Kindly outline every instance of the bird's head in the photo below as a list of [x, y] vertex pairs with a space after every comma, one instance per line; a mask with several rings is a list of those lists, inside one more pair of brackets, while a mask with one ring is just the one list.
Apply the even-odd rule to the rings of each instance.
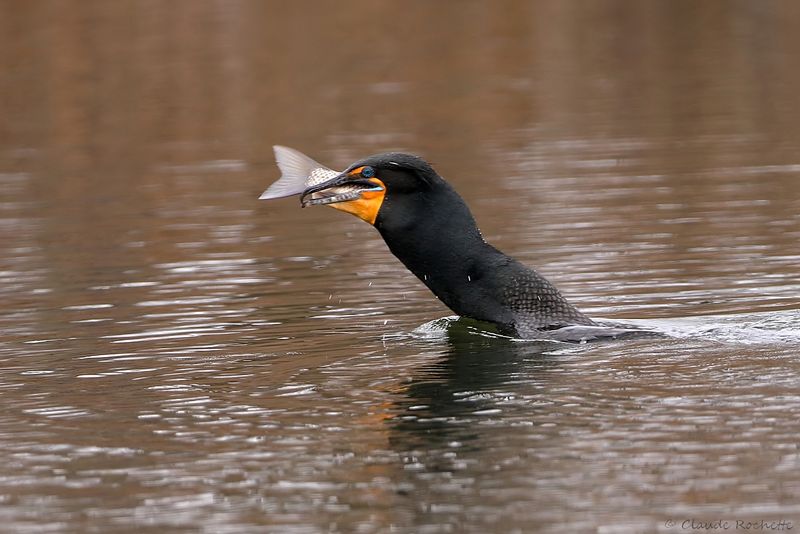
[[381, 211], [389, 203], [397, 204], [418, 194], [430, 191], [438, 184], [444, 182], [425, 160], [416, 156], [403, 153], [382, 153], [365, 158], [352, 164], [343, 172], [334, 178], [308, 188], [302, 193], [301, 202], [303, 206], [326, 204], [332, 207], [355, 215], [374, 226]]

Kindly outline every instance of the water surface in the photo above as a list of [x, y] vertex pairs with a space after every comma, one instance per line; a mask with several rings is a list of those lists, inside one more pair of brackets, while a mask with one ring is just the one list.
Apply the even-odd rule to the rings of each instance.
[[[800, 298], [800, 129], [797, 6], [787, 2], [506, 2], [502, 9], [491, 2], [319, 5], [314, 13], [299, 4], [252, 2], [5, 2], [0, 3], [0, 230], [0, 367], [0, 517], [13, 532], [627, 532], [680, 531], [684, 520], [800, 521]], [[439, 321], [450, 314], [388, 251], [372, 227], [328, 208], [300, 209], [295, 199], [261, 203], [255, 198], [278, 175], [270, 154], [273, 143], [294, 146], [336, 169], [377, 150], [409, 150], [425, 156], [464, 195], [488, 240], [546, 275], [589, 315], [642, 322], [672, 332], [673, 339], [582, 345], [523, 343], [487, 337], [474, 324]]]

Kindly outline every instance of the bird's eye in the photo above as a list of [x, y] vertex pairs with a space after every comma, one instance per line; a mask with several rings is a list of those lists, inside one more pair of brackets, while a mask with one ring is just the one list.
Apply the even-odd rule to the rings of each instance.
[[370, 166], [365, 166], [361, 171], [361, 176], [365, 178], [371, 178], [375, 176], [375, 169]]

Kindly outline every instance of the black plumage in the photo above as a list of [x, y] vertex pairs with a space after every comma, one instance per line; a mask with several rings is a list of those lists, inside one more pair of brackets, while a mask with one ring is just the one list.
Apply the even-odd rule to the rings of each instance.
[[386, 185], [386, 193], [374, 224], [393, 254], [446, 305], [459, 315], [493, 323], [503, 332], [520, 337], [559, 337], [548, 334], [560, 329], [577, 325], [593, 327], [598, 325], [570, 304], [552, 284], [538, 273], [499, 251], [484, 240], [468, 207], [458, 193], [421, 158], [403, 153], [387, 153], [371, 156], [355, 163], [346, 172], [366, 166], [374, 167], [377, 177]]

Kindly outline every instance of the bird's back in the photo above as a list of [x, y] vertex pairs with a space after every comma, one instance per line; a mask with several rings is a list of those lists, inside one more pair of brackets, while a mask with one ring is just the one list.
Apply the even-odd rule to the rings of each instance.
[[512, 312], [516, 334], [526, 338], [534, 332], [550, 330], [572, 325], [595, 325], [595, 322], [572, 305], [566, 299], [554, 285], [536, 271], [525, 266], [510, 257], [508, 265], [495, 273], [499, 301]]

